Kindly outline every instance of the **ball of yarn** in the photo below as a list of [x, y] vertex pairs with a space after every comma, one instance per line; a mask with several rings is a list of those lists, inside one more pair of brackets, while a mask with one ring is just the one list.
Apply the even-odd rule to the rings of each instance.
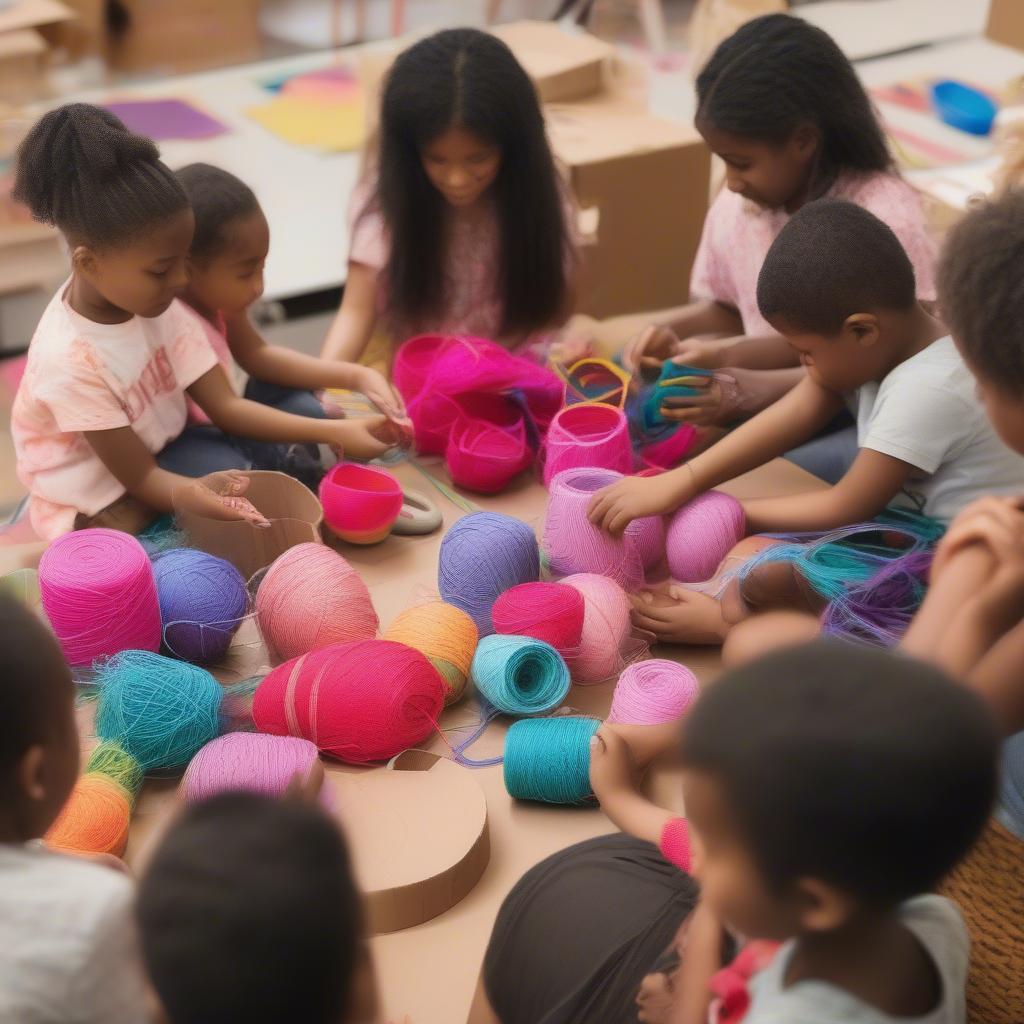
[[617, 674], [623, 667], [623, 648], [631, 632], [630, 617], [631, 605], [628, 597], [621, 587], [612, 580], [596, 574], [578, 574], [566, 578], [561, 582], [581, 592], [584, 599], [584, 620], [579, 653], [572, 663], [574, 681], [583, 685], [601, 682]]
[[564, 470], [583, 467], [602, 468], [628, 474], [633, 468], [633, 452], [626, 415], [621, 409], [602, 403], [587, 403], [569, 406], [558, 412], [550, 424], [545, 443], [544, 484], [548, 486], [556, 475]]
[[361, 577], [340, 554], [322, 544], [302, 543], [287, 550], [270, 566], [258, 588], [255, 604], [258, 624], [272, 659], [277, 663], [330, 645], [375, 637], [378, 626], [378, 619], [367, 588]]
[[437, 600], [410, 608], [399, 614], [383, 634], [383, 639], [398, 642], [423, 653], [442, 677], [446, 686], [445, 701], [446, 707], [460, 699], [465, 689], [478, 639], [478, 631], [472, 618], [459, 607]]
[[99, 744], [92, 752], [86, 766], [85, 774], [96, 774], [103, 775], [115, 782], [134, 800], [141, 786], [144, 774], [141, 765], [119, 743], [106, 741]]
[[490, 512], [474, 512], [462, 518], [449, 529], [441, 544], [438, 573], [439, 591], [442, 599], [464, 610], [473, 619], [482, 635], [493, 632], [491, 610], [497, 597], [512, 587], [522, 583], [538, 581], [540, 571], [540, 558], [537, 540], [529, 526], [517, 519], [503, 514]]
[[100, 853], [121, 856], [126, 848], [131, 816], [131, 803], [128, 795], [117, 783], [100, 774], [85, 774], [78, 779], [67, 802], [45, 836], [44, 843], [53, 849], [78, 853]]
[[627, 666], [622, 672], [614, 692], [611, 711], [607, 721], [629, 724], [652, 725], [674, 721], [682, 716], [699, 694], [699, 684], [695, 675], [686, 667], [676, 662], [660, 659], [650, 659]]
[[355, 764], [388, 759], [430, 736], [443, 707], [445, 687], [441, 678], [423, 654], [401, 644], [384, 640], [364, 640], [328, 646], [277, 667], [260, 683], [253, 700], [253, 719], [258, 730], [272, 734], [300, 736], [311, 741], [322, 751], [341, 760]]
[[627, 526], [624, 536], [626, 544], [632, 543], [635, 547], [645, 570], [649, 570], [657, 566], [662, 560], [666, 553], [665, 530], [664, 520], [659, 516], [637, 518]]
[[532, 715], [543, 714], [557, 707], [564, 701], [570, 686], [570, 677], [567, 665], [559, 653], [549, 644], [526, 637], [490, 635], [480, 641], [473, 659], [472, 674], [478, 692], [495, 708], [509, 715]]
[[73, 666], [90, 664], [94, 659], [129, 649], [158, 651], [161, 639], [160, 612], [152, 567], [143, 547], [134, 537], [121, 531], [105, 529], [88, 529], [67, 534], [55, 540], [44, 553], [39, 564], [39, 587], [43, 607], [69, 664]]
[[98, 669], [99, 702], [94, 727], [99, 738], [117, 743], [136, 760], [145, 772], [186, 765], [199, 748], [218, 734], [222, 688], [210, 673], [193, 665], [143, 651], [127, 651], [115, 656]]
[[198, 550], [182, 548], [168, 551], [156, 557], [153, 564], [165, 646], [175, 656], [191, 662], [217, 661], [225, 655], [247, 609], [248, 597], [245, 580], [230, 562]]
[[498, 598], [492, 609], [492, 622], [496, 633], [529, 637], [544, 641], [556, 649], [567, 660], [575, 657], [579, 652], [585, 609], [583, 597], [576, 589], [557, 583], [538, 582], [522, 584], [507, 591]]
[[372, 544], [383, 540], [390, 532], [401, 510], [404, 498], [401, 486], [394, 476], [383, 469], [346, 462], [336, 464], [323, 478], [318, 489], [326, 525], [343, 540], [357, 544]]
[[681, 582], [703, 582], [713, 577], [721, 561], [731, 549], [745, 535], [745, 514], [742, 506], [734, 497], [718, 491], [708, 491], [680, 508], [671, 518], [666, 533], [666, 548], [671, 577]]
[[[225, 791], [248, 791], [273, 796], [283, 795], [295, 776], [305, 777], [319, 757], [315, 744], [301, 738], [246, 732], [232, 732], [213, 739], [199, 750], [192, 759], [182, 779], [181, 792], [187, 803], [196, 803]], [[322, 794], [330, 792], [325, 785]]]
[[507, 733], [503, 768], [506, 790], [512, 798], [558, 804], [581, 804], [593, 795], [590, 783], [590, 742], [601, 723], [594, 719], [575, 717], [555, 717], [519, 721], [513, 724]]

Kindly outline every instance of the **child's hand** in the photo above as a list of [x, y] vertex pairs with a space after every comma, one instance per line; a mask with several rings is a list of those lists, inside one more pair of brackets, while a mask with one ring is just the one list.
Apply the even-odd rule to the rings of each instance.
[[199, 480], [190, 482], [173, 490], [173, 498], [176, 508], [187, 510], [207, 518], [223, 521], [244, 521], [261, 528], [269, 528], [271, 524], [248, 499], [243, 496], [249, 484], [249, 477], [236, 471], [230, 471], [219, 475], [216, 489]]
[[[743, 416], [762, 410], [774, 396], [772, 385], [773, 378], [763, 372], [730, 367], [709, 377], [701, 376], [681, 377], [679, 383], [697, 390], [699, 394], [692, 396], [677, 396], [666, 398], [661, 407], [661, 415], [668, 421], [689, 423], [698, 426], [728, 426]], [[683, 367], [700, 365], [678, 357], [671, 360]]]
[[591, 787], [595, 795], [601, 803], [605, 803], [610, 795], [625, 789], [633, 789], [637, 786], [639, 773], [629, 746], [621, 736], [606, 725], [602, 725], [590, 740], [590, 777]]
[[669, 353], [674, 362], [705, 369], [718, 369], [723, 367], [724, 353], [722, 340], [710, 340], [698, 337], [692, 337], [679, 340]]
[[379, 415], [358, 419], [334, 420], [324, 422], [327, 433], [326, 442], [342, 457], [363, 461], [368, 461], [379, 457], [402, 441], [402, 430], [384, 415]]
[[370, 367], [360, 367], [354, 383], [354, 390], [358, 390], [375, 405], [387, 417], [394, 421], [408, 424], [410, 421], [401, 395], [382, 373]]
[[1015, 552], [1024, 551], [1024, 514], [1021, 510], [1022, 499], [1018, 497], [989, 497], [979, 499], [967, 506], [955, 519], [937, 547], [931, 570], [932, 581], [937, 580], [955, 555], [971, 544], [980, 543], [989, 548], [995, 558], [1000, 561], [1013, 557]]
[[626, 345], [622, 354], [622, 365], [629, 373], [636, 374], [646, 370], [659, 372], [665, 360], [676, 354], [676, 349], [680, 344], [680, 339], [670, 328], [662, 326], [649, 326]]
[[566, 334], [553, 344], [549, 353], [549, 358], [552, 362], [563, 366], [570, 367], [579, 361], [593, 354], [594, 347], [592, 339], [581, 334]]
[[308, 772], [304, 775], [297, 773], [291, 779], [284, 793], [284, 799], [298, 803], [314, 805], [318, 803], [319, 796], [325, 779], [323, 764], [318, 758], [312, 764]]
[[673, 585], [668, 589], [671, 602], [659, 601], [653, 593], [646, 591], [632, 598], [633, 607], [632, 620], [633, 624], [654, 634], [661, 643], [720, 645], [729, 631], [720, 602], [708, 595]]
[[636, 998], [638, 1013], [637, 1019], [640, 1024], [671, 1024], [671, 1016], [676, 1000], [674, 977], [660, 972], [647, 975], [641, 983]]
[[678, 480], [669, 473], [645, 478], [627, 477], [596, 492], [590, 503], [588, 514], [590, 522], [615, 536], [620, 536], [632, 520], [643, 517], [668, 514], [696, 495], [688, 486], [684, 491]]

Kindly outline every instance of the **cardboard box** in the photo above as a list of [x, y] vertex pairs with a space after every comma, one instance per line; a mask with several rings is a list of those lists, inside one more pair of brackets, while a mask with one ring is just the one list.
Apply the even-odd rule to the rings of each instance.
[[49, 56], [49, 49], [42, 35], [36, 30], [26, 28], [0, 34], [0, 100], [11, 103], [24, 103], [41, 98], [46, 90], [46, 75]]
[[1024, 50], [1024, 0], [991, 0], [985, 33], [987, 37], [997, 43], [1018, 49]]
[[587, 227], [578, 311], [601, 318], [644, 310], [668, 308], [688, 301], [690, 272], [707, 211], [710, 153], [695, 129], [654, 117], [611, 98], [570, 105], [548, 105], [545, 112], [553, 149], [581, 210], [581, 224]]

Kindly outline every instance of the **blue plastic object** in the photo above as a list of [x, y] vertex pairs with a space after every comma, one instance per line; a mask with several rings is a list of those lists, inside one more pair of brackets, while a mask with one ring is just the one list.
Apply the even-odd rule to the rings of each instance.
[[933, 83], [931, 90], [933, 102], [942, 121], [962, 131], [979, 136], [986, 136], [991, 132], [997, 109], [992, 99], [980, 91], [953, 80], [944, 80]]
[[688, 377], [712, 377], [714, 371], [678, 364], [669, 360], [664, 363], [658, 380], [650, 389], [644, 398], [642, 410], [643, 426], [647, 431], [666, 422], [660, 410], [666, 399], [678, 397], [691, 397], [701, 393], [699, 389], [676, 383], [680, 379]]

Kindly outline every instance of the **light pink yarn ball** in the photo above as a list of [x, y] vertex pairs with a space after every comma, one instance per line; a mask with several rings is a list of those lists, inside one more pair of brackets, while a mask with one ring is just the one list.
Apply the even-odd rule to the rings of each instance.
[[622, 650], [631, 632], [630, 619], [631, 604], [625, 591], [613, 579], [593, 573], [581, 573], [564, 578], [561, 582], [578, 590], [584, 597], [584, 619], [578, 656], [574, 660], [571, 667], [574, 682], [585, 685], [599, 683], [615, 675], [621, 670], [623, 662]]
[[626, 724], [653, 725], [677, 720], [683, 715], [699, 694], [699, 683], [692, 671], [679, 663], [662, 659], [650, 659], [629, 665], [622, 672], [615, 688], [610, 715], [606, 721]]
[[673, 578], [680, 582], [703, 582], [713, 577], [722, 559], [745, 534], [745, 515], [742, 505], [734, 498], [720, 491], [709, 491], [699, 496], [679, 509], [670, 519], [666, 533], [666, 545], [669, 568]]

